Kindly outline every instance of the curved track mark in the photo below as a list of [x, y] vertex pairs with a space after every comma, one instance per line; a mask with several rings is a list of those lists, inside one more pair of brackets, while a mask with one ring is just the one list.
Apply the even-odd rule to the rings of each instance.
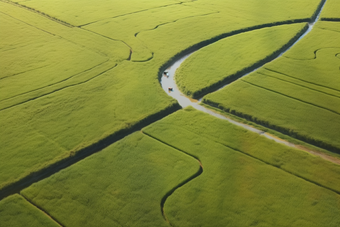
[[1, 109], [0, 110], [1, 111], [26, 103], [43, 97], [51, 94], [65, 89], [68, 88], [80, 85], [88, 82], [111, 70], [117, 66], [117, 63], [115, 66], [111, 67], [110, 68], [105, 70], [98, 74], [86, 80], [73, 84], [68, 85], [64, 87], [53, 90], [42, 95], [30, 98], [27, 100], [17, 103], [13, 105], [8, 106]]
[[175, 149], [184, 154], [191, 157], [198, 161], [199, 165], [199, 167], [198, 171], [191, 176], [175, 186], [165, 194], [161, 200], [160, 206], [163, 217], [168, 223], [172, 226], [165, 213], [164, 209], [164, 205], [167, 199], [178, 189], [184, 185], [188, 183], [199, 176], [203, 173], [203, 166], [199, 158], [184, 151], [174, 146], [156, 138], [142, 131], [143, 134], [157, 141]]
[[314, 52], [314, 57], [312, 58], [297, 58], [286, 56], [282, 56], [289, 59], [297, 60], [306, 61], [313, 60], [317, 59], [317, 53], [322, 50], [327, 49], [340, 49], [340, 47], [324, 47], [322, 48], [316, 49]]

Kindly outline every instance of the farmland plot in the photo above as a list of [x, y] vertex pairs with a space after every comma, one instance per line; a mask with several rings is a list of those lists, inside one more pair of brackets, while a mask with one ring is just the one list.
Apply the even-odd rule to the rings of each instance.
[[326, 5], [321, 15], [321, 20], [332, 21], [340, 21], [340, 17], [339, 13], [340, 7], [340, 2], [336, 0], [328, 0]]
[[3, 227], [14, 226], [21, 227], [56, 227], [61, 226], [56, 223], [49, 217], [38, 209], [28, 202], [21, 196], [17, 194], [6, 198], [0, 201], [0, 226]]
[[[167, 200], [164, 207], [165, 213], [173, 226], [250, 226], [254, 224], [261, 226], [324, 226], [324, 222], [329, 226], [335, 226], [339, 225], [340, 198], [339, 194], [329, 190], [327, 186], [339, 188], [338, 180], [340, 167], [322, 160], [309, 154], [268, 140], [262, 136], [238, 127], [227, 122], [193, 110], [187, 109], [176, 113], [143, 129], [144, 133], [200, 159], [203, 167], [203, 173], [177, 190]], [[331, 177], [324, 181], [324, 177]]]
[[[127, 131], [142, 122], [162, 116], [179, 108], [176, 102], [166, 95], [159, 86], [158, 78], [159, 68], [180, 52], [198, 43], [223, 33], [251, 26], [283, 20], [284, 14], [290, 19], [306, 19], [312, 15], [319, 1], [301, 1], [297, 6], [305, 6], [303, 10], [291, 9], [290, 4], [294, 2], [275, 4], [268, 4], [276, 13], [268, 13], [257, 21], [235, 16], [238, 8], [228, 9], [227, 5], [232, 2], [217, 1], [213, 4], [206, 1], [188, 1], [181, 4], [177, 1], [141, 1], [119, 2], [116, 7], [109, 7], [112, 3], [104, 0], [99, 3], [92, 1], [51, 1], [34, 0], [19, 2], [26, 5], [31, 9], [0, 1], [1, 20], [5, 22], [0, 25], [5, 32], [1, 33], [1, 65], [6, 71], [1, 71], [2, 82], [0, 108], [0, 137], [2, 144], [0, 152], [2, 158], [0, 168], [0, 189], [10, 185], [64, 160], [74, 157], [85, 148], [100, 144], [101, 141]], [[137, 37], [155, 56], [147, 62], [133, 62], [130, 55], [134, 51], [119, 33], [117, 39], [80, 27], [87, 23], [90, 29], [108, 28], [97, 32], [105, 32], [111, 29], [101, 24], [102, 20], [111, 24], [116, 20], [121, 23], [122, 27], [126, 26], [120, 18], [132, 22], [128, 35], [139, 32]], [[146, 11], [158, 19], [157, 23], [170, 23], [157, 27], [147, 19], [147, 28], [139, 22], [147, 16]], [[254, 1], [250, 1], [248, 11], [258, 4]], [[290, 12], [278, 13], [285, 6]], [[121, 27], [115, 26], [116, 31], [125, 32]], [[219, 8], [233, 13], [217, 12]], [[187, 10], [190, 18], [182, 17]], [[12, 60], [23, 59], [24, 64]], [[169, 16], [163, 18], [158, 11], [164, 14]], [[11, 64], [7, 64], [11, 58]]]
[[[113, 142], [122, 136], [135, 130], [178, 109], [178, 104], [164, 93], [159, 84], [159, 72], [176, 56], [218, 38], [264, 25], [271, 26], [280, 23], [292, 23], [310, 20], [320, 1], [316, 0], [286, 1], [248, 0], [238, 4], [234, 1], [155, 1], [148, 0], [112, 1], [85, 1], [41, 0], [17, 1], [31, 8], [20, 7], [15, 4], [8, 4], [0, 0], [1, 27], [7, 30], [0, 35], [0, 61], [7, 64], [6, 51], [12, 59], [23, 53], [23, 61], [30, 65], [27, 69], [16, 63], [9, 65], [2, 64], [8, 74], [0, 74], [4, 81], [27, 72], [29, 85], [19, 87], [14, 79], [11, 85], [17, 93], [13, 97], [10, 89], [0, 91], [5, 98], [0, 102], [0, 157], [0, 189], [36, 176], [47, 169], [54, 171], [55, 166], [78, 155], [88, 149], [97, 149]], [[21, 194], [66, 226], [128, 225], [143, 226], [166, 226], [160, 207], [166, 195], [199, 172], [198, 162], [174, 149], [146, 136], [136, 133], [88, 158], [22, 191]], [[210, 192], [204, 197], [221, 199], [226, 191], [236, 192], [235, 188], [225, 189], [229, 177], [217, 175], [219, 167], [235, 177], [246, 175], [238, 168], [233, 172], [234, 163], [247, 163], [255, 171], [254, 184], [259, 192], [253, 196], [255, 204], [263, 204], [260, 198], [272, 191], [279, 190], [278, 194], [264, 202], [275, 211], [261, 218], [260, 222], [291, 224], [284, 217], [291, 215], [282, 202], [285, 196], [291, 197], [292, 213], [296, 224], [305, 224], [304, 218], [311, 214], [319, 221], [332, 224], [340, 224], [333, 214], [338, 211], [337, 202], [339, 197], [330, 191], [339, 191], [337, 168], [305, 153], [277, 148], [279, 155], [271, 150], [272, 144], [263, 140], [259, 146], [266, 146], [265, 152], [260, 153], [258, 148], [241, 150], [270, 165], [265, 164], [226, 148], [223, 142], [214, 140], [216, 135], [207, 140], [203, 137], [193, 138], [194, 143], [183, 143], [183, 150], [196, 156], [195, 149], [206, 157], [211, 154], [203, 150], [210, 147], [216, 148], [216, 157], [205, 159], [211, 168], [208, 179], [199, 180], [199, 187]], [[181, 213], [177, 220], [180, 225], [186, 225], [185, 219], [195, 217], [198, 213], [187, 214], [180, 209], [191, 208], [187, 200], [183, 199], [182, 203], [166, 205], [173, 220], [177, 209]], [[48, 55], [60, 57], [53, 62], [66, 71], [56, 78], [58, 67], [45, 71], [45, 65], [38, 65], [50, 59]], [[189, 223], [205, 223], [223, 213], [208, 213]], [[222, 179], [221, 189], [215, 196], [211, 196], [209, 185], [218, 185]], [[272, 171], [273, 165], [300, 177], [296, 179], [287, 173]], [[299, 178], [308, 179], [330, 190], [325, 190], [305, 182]], [[296, 189], [285, 194], [278, 181], [282, 181], [285, 186]], [[281, 211], [285, 214], [276, 222], [270, 215]], [[264, 210], [257, 209], [249, 215], [254, 220]], [[254, 143], [251, 139], [249, 143], [238, 142], [238, 146], [252, 147]], [[247, 185], [248, 176], [234, 185]], [[236, 214], [235, 219], [236, 224], [245, 224]], [[206, 142], [207, 146], [198, 147], [201, 140]], [[275, 208], [274, 200], [279, 200], [279, 208]], [[184, 134], [177, 142], [187, 140]], [[276, 182], [270, 182], [268, 178], [278, 178]], [[53, 48], [59, 43], [64, 49]], [[314, 215], [317, 209], [322, 213], [318, 216]], [[169, 136], [175, 133], [170, 126]], [[271, 186], [265, 189], [260, 182]], [[41, 73], [51, 74], [46, 79]], [[312, 199], [311, 193], [321, 200]], [[191, 117], [184, 122], [190, 125]], [[66, 68], [75, 63], [77, 67]], [[190, 198], [185, 193], [178, 195]], [[302, 192], [309, 192], [304, 198]], [[301, 158], [302, 164], [295, 162]], [[189, 130], [188, 137], [193, 137]], [[212, 211], [218, 209], [213, 205]], [[246, 189], [240, 192], [249, 193]]]
[[[336, 57], [340, 51], [339, 45], [337, 41], [340, 33], [329, 30], [319, 29], [317, 24], [316, 27], [306, 38], [302, 40], [282, 57], [264, 66], [264, 68], [223, 89], [205, 97], [204, 102], [209, 103], [226, 111], [241, 116], [265, 126], [272, 128], [292, 136], [336, 152], [340, 152], [340, 137], [339, 130], [340, 126], [339, 107], [340, 81], [338, 76], [340, 60]], [[328, 23], [323, 21], [321, 24]]]
[[176, 81], [183, 93], [191, 97], [196, 98], [200, 97], [205, 93], [209, 92], [210, 89], [224, 83], [237, 79], [238, 76], [243, 75], [246, 70], [252, 70], [272, 56], [279, 53], [281, 49], [287, 46], [303, 32], [306, 25], [303, 22], [302, 24], [284, 25], [251, 31], [226, 38], [201, 49], [189, 57], [181, 66], [176, 73]]
[[21, 192], [30, 201], [47, 211], [53, 217], [65, 226], [168, 226], [162, 216], [160, 202], [165, 195], [174, 187], [193, 175], [199, 170], [199, 163], [194, 159], [170, 147], [137, 132], [94, 155], [28, 188]]

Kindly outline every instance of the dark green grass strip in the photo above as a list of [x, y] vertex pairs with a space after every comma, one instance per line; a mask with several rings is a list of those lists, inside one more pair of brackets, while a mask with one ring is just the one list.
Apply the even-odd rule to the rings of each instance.
[[340, 98], [340, 96], [334, 95], [335, 94], [330, 94], [326, 92], [322, 91], [312, 88], [311, 88], [307, 86], [295, 83], [291, 81], [280, 78], [270, 75], [267, 74], [262, 72], [256, 72], [258, 73], [272, 78], [283, 81], [289, 83], [294, 84], [294, 85], [309, 89], [310, 90], [316, 91], [324, 94], [338, 98]]
[[133, 133], [134, 132], [139, 131], [143, 128], [155, 122], [180, 109], [180, 105], [176, 103], [156, 113], [151, 115], [128, 127], [120, 130], [108, 136], [89, 146], [83, 148], [79, 150], [72, 156], [61, 160], [53, 164], [35, 172], [33, 172], [27, 176], [11, 184], [6, 186], [0, 190], [0, 200], [8, 196], [18, 193], [22, 190], [28, 187], [34, 183], [42, 180], [49, 177], [63, 169], [64, 169], [93, 154], [102, 150], [112, 144]]
[[325, 21], [336, 22], [340, 22], [340, 18], [321, 18], [321, 21]]
[[37, 205], [35, 204], [27, 198], [22, 194], [19, 195], [21, 196], [29, 203], [37, 209], [44, 213], [46, 215], [50, 218], [56, 223], [62, 227], [63, 227], [65, 226], [61, 224], [58, 220], [51, 216], [48, 212]]
[[187, 179], [175, 186], [162, 197], [160, 205], [161, 211], [164, 219], [172, 226], [172, 225], [166, 216], [164, 209], [164, 205], [166, 201], [176, 190], [199, 176], [203, 173], [203, 167], [201, 162], [199, 158], [180, 149], [157, 138], [149, 134], [142, 131], [143, 134], [159, 142], [177, 150], [182, 153], [191, 157], [197, 160], [200, 166], [197, 172]]
[[306, 104], [311, 105], [315, 107], [329, 111], [338, 115], [340, 115], [340, 113], [337, 112], [333, 110], [317, 105], [313, 103], [309, 102], [296, 98], [295, 97], [284, 94], [271, 89], [266, 88], [259, 85], [257, 85], [242, 79], [242, 82], [244, 82], [256, 87], [272, 92], [286, 97], [292, 99], [293, 99]]

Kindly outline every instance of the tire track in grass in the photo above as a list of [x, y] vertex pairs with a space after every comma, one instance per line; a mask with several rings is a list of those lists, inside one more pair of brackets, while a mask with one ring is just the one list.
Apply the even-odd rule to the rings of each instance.
[[161, 200], [160, 204], [161, 212], [165, 221], [167, 221], [172, 227], [172, 225], [166, 215], [164, 208], [165, 203], [168, 198], [178, 189], [191, 181], [199, 176], [203, 173], [203, 167], [202, 163], [199, 158], [180, 149], [157, 138], [141, 130], [142, 133], [150, 138], [155, 140], [165, 145], [177, 150], [185, 155], [189, 156], [194, 159], [198, 161], [199, 165], [199, 168], [197, 172], [188, 178], [177, 185], [175, 186], [164, 195]]
[[297, 60], [306, 61], [313, 60], [317, 59], [317, 52], [318, 52], [325, 49], [340, 49], [339, 45], [338, 47], [325, 47], [317, 49], [314, 52], [314, 57], [312, 58], [297, 58], [286, 56], [282, 56], [289, 59]]
[[1, 111], [11, 108], [12, 108], [19, 105], [35, 100], [54, 93], [65, 89], [68, 88], [80, 85], [88, 82], [96, 78], [109, 71], [113, 69], [118, 65], [116, 63], [114, 66], [109, 68], [94, 76], [86, 80], [76, 83], [65, 86], [61, 88], [56, 89], [39, 96], [33, 97], [15, 104], [5, 107], [1, 109], [0, 110]]
[[200, 15], [190, 16], [182, 18], [177, 19], [169, 22], [165, 22], [157, 25], [153, 28], [149, 29], [145, 29], [137, 32], [134, 34], [134, 37], [141, 41], [142, 44], [143, 42], [144, 47], [149, 50], [152, 55], [152, 57], [144, 60], [132, 60], [132, 62], [145, 62], [149, 61], [153, 59], [155, 53], [149, 48], [145, 42], [137, 37], [140, 33], [150, 31], [155, 30], [160, 27], [168, 24], [175, 23], [178, 21], [186, 19], [191, 18], [197, 17], [210, 15], [213, 14], [220, 13], [218, 12], [211, 12], [213, 13], [209, 13]]
[[270, 75], [267, 74], [262, 72], [256, 72], [259, 74], [279, 80], [292, 84], [298, 86], [311, 90], [325, 94], [333, 97], [340, 98], [340, 93], [339, 96], [332, 94], [316, 89], [309, 87], [305, 85], [300, 85], [302, 84], [295, 83], [291, 81], [280, 78]]
[[[46, 65], [37, 67], [27, 70], [23, 71], [10, 75], [2, 77], [0, 79], [1, 80], [8, 78], [14, 77], [25, 73], [33, 71], [39, 69], [44, 68], [50, 65]], [[12, 48], [15, 49], [17, 48]], [[3, 54], [3, 51], [2, 52]]]
[[322, 85], [312, 82], [296, 77], [280, 72], [275, 70], [264, 67], [264, 69], [268, 70], [269, 71], [283, 75], [294, 79], [302, 81], [306, 83], [314, 85], [328, 89], [333, 90], [337, 92], [340, 92], [340, 90], [338, 90], [334, 88], [323, 85]]
[[57, 219], [50, 215], [47, 211], [40, 207], [36, 204], [31, 201], [22, 194], [20, 192], [19, 195], [23, 197], [27, 202], [37, 209], [43, 213], [49, 218], [60, 226], [63, 227], [65, 226], [61, 224]]
[[[132, 12], [115, 16], [101, 19], [96, 21], [91, 22], [84, 24], [76, 26], [80, 28], [82, 27], [96, 23], [104, 20], [113, 19], [129, 15], [131, 15], [139, 13], [144, 12], [155, 9], [163, 8], [176, 5], [180, 5], [189, 2], [180, 2], [178, 3], [171, 4], [155, 7], [146, 9]], [[194, 2], [199, 0], [191, 0], [190, 2]]]
[[45, 13], [30, 7], [20, 4], [20, 3], [7, 0], [0, 0], [2, 2], [16, 6], [37, 14], [46, 18], [53, 21], [65, 26], [72, 28], [75, 26], [67, 22], [61, 20], [57, 18], [51, 16]]
[[297, 97], [290, 96], [274, 90], [258, 85], [255, 84], [245, 80], [241, 79], [241, 81], [249, 84], [256, 87], [281, 95], [294, 100], [307, 104], [318, 108], [323, 109], [327, 111], [329, 111], [338, 115], [340, 115], [340, 113], [331, 109], [323, 107], [319, 105], [315, 104], [314, 103], [305, 101], [301, 99], [295, 98]]
[[339, 98], [340, 100], [340, 96], [339, 96], [325, 92], [326, 91], [321, 91], [317, 89], [309, 87], [308, 86], [296, 83], [295, 83], [291, 81], [280, 78], [266, 74], [267, 73], [258, 72], [256, 73], [261, 74], [265, 76], [266, 76], [279, 80], [283, 81], [287, 83], [293, 84], [300, 87], [306, 88], [310, 90], [322, 93], [326, 95], [333, 96], [331, 97]]
[[[71, 79], [83, 73], [85, 73], [94, 69], [110, 61], [109, 60], [108, 58], [107, 60], [96, 65], [83, 71], [79, 72], [68, 77], [59, 81], [43, 86], [26, 92], [20, 93], [16, 95], [9, 97], [10, 98], [1, 99], [0, 102], [7, 100], [23, 95], [36, 91], [59, 84], [66, 81]], [[24, 73], [48, 66], [47, 64], [46, 66], [40, 67], [22, 72], [16, 74], [10, 75], [12, 76], [4, 77], [6, 78]], [[0, 80], [3, 79], [5, 79], [4, 78], [0, 78]]]
[[[39, 30], [55, 37], [57, 37], [80, 47], [96, 53], [101, 55], [105, 57], [109, 57], [107, 55], [99, 51], [93, 50], [82, 44], [80, 44], [64, 37], [60, 35], [56, 34], [53, 33], [38, 27], [27, 22], [19, 19], [8, 14], [0, 11], [0, 13], [1, 13], [18, 21]], [[109, 39], [113, 41], [120, 42], [127, 46], [131, 51], [131, 46], [128, 45], [125, 41], [104, 36], [100, 34], [93, 32], [93, 31], [82, 28], [79, 29], [83, 29], [81, 30], [88, 32], [92, 32], [93, 34], [98, 35], [104, 38]], [[128, 60], [128, 56], [126, 59]], [[0, 0], [1, 1], [3, 0]]]

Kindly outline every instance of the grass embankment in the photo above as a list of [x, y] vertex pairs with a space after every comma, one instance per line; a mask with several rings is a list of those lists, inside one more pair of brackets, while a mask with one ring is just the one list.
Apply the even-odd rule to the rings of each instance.
[[281, 50], [286, 48], [298, 38], [302, 32], [306, 31], [306, 24], [295, 24], [293, 25], [284, 25], [256, 30], [232, 36], [217, 42], [201, 49], [189, 57], [181, 66], [176, 73], [176, 80], [179, 87], [183, 93], [193, 98], [198, 98], [216, 89], [226, 83], [231, 82], [239, 78], [245, 73], [254, 69], [262, 65], [275, 55], [279, 54]]
[[175, 186], [189, 178], [199, 170], [199, 164], [195, 159], [161, 143], [137, 132], [110, 146], [98, 153], [48, 178], [33, 185], [21, 192], [29, 200], [41, 207], [57, 220], [65, 226], [168, 226], [162, 216], [160, 204], [162, 197]]
[[[328, 30], [320, 29], [316, 28], [306, 38], [302, 40], [282, 57], [264, 66], [264, 68], [234, 83], [219, 91], [208, 95], [204, 98], [204, 102], [219, 108], [225, 111], [247, 119], [323, 148], [339, 153], [340, 151], [340, 136], [339, 132], [340, 124], [340, 116], [339, 101], [340, 96], [339, 77], [335, 76], [339, 73], [338, 59], [336, 55], [340, 51], [336, 42], [339, 38], [339, 33]], [[330, 42], [323, 42], [328, 39]]]
[[61, 226], [56, 223], [49, 217], [28, 202], [21, 196], [17, 194], [6, 198], [0, 201], [0, 226], [3, 227], [15, 226], [18, 227], [56, 227]]
[[340, 7], [340, 2], [336, 0], [327, 0], [327, 2], [321, 15], [321, 20], [328, 21], [340, 21], [340, 17], [339, 13]]
[[254, 225], [267, 226], [338, 226], [340, 222], [339, 214], [340, 208], [340, 196], [331, 190], [339, 192], [340, 188], [339, 179], [340, 166], [326, 161], [302, 151], [287, 147], [267, 139], [262, 136], [208, 115], [191, 109], [185, 109], [169, 116], [155, 123], [143, 130], [147, 134], [161, 141], [198, 157], [202, 162], [204, 173], [177, 190], [165, 203], [165, 212], [172, 226], [249, 226]]

